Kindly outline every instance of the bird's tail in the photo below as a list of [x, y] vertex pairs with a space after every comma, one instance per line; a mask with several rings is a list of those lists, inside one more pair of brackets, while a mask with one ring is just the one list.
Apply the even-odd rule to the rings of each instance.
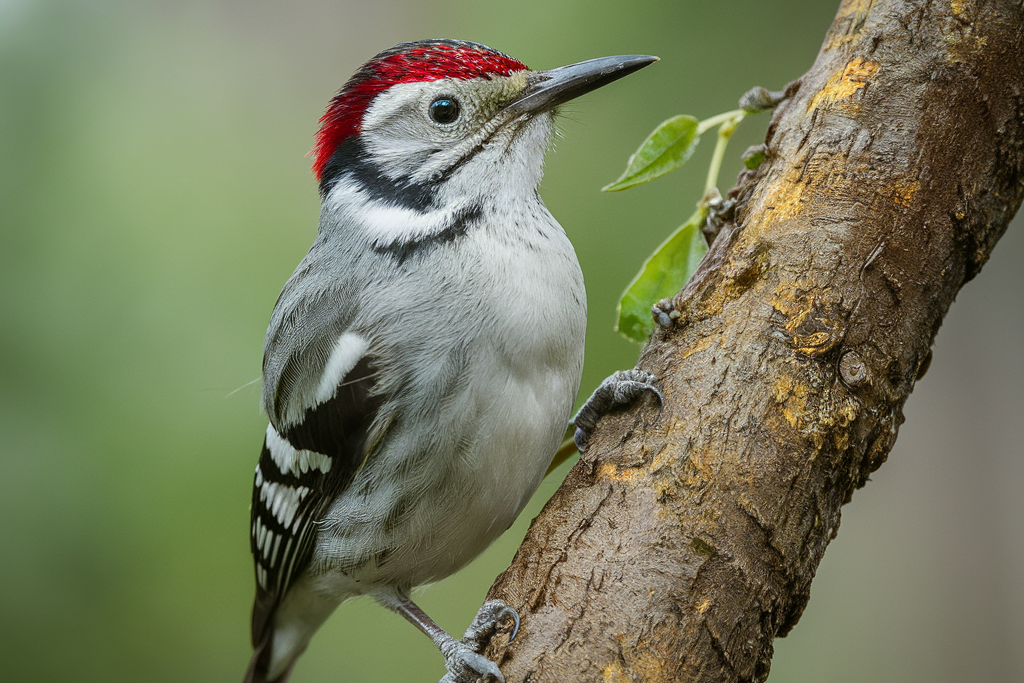
[[272, 637], [273, 629], [267, 628], [263, 637], [256, 647], [248, 666], [243, 683], [286, 683], [290, 676], [294, 665], [294, 661], [277, 677], [273, 679], [268, 678], [268, 669], [270, 662], [270, 644]]
[[336, 591], [319, 589], [303, 578], [292, 585], [284, 602], [268, 606], [261, 602], [261, 595], [257, 596], [253, 614], [254, 652], [243, 683], [286, 683], [297, 659], [306, 648], [312, 636], [338, 605], [352, 594], [340, 594]]

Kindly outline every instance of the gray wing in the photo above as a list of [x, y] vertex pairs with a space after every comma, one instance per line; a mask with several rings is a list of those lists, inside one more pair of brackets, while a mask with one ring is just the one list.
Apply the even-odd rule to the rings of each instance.
[[375, 391], [374, 357], [361, 352], [357, 345], [336, 382], [324, 387], [324, 370], [333, 360], [331, 354], [354, 314], [354, 306], [345, 309], [346, 297], [336, 290], [328, 296], [302, 291], [303, 263], [285, 288], [276, 306], [265, 346], [264, 371], [264, 406], [271, 419], [256, 471], [251, 505], [251, 549], [254, 557], [257, 589], [252, 618], [252, 639], [255, 647], [264, 639], [275, 611], [285, 593], [308, 565], [315, 546], [317, 524], [327, 512], [332, 502], [344, 491], [365, 459], [384, 397]]
[[342, 277], [321, 258], [322, 243], [317, 241], [284, 286], [274, 309], [264, 343], [262, 406], [273, 424], [280, 429], [290, 416], [293, 422], [315, 401], [313, 394], [336, 341], [351, 325], [359, 306], [360, 293], [357, 284], [350, 279]]

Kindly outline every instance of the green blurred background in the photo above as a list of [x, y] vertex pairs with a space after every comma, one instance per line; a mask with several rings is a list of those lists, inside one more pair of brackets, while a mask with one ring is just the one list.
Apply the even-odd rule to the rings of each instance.
[[[663, 62], [571, 105], [562, 120], [563, 138], [549, 157], [542, 194], [575, 243], [587, 280], [591, 309], [584, 388], [587, 392], [611, 370], [633, 365], [638, 349], [612, 332], [615, 298], [651, 250], [692, 210], [708, 162], [709, 142], [682, 172], [627, 193], [603, 196], [597, 189], [618, 176], [629, 153], [658, 122], [679, 112], [705, 117], [731, 108], [749, 86], [780, 87], [809, 68], [835, 11], [834, 1], [635, 2], [524, 0], [515, 3], [379, 1], [280, 3], [255, 1], [0, 0], [0, 603], [0, 676], [6, 681], [240, 681], [249, 654], [248, 619], [253, 584], [247, 537], [251, 478], [265, 425], [257, 400], [262, 337], [275, 297], [315, 234], [319, 198], [305, 155], [326, 101], [364, 59], [402, 40], [451, 36], [484, 42], [542, 69], [602, 55], [640, 52], [660, 55]], [[979, 278], [966, 287], [938, 337], [934, 365], [907, 405], [908, 421], [888, 462], [845, 511], [843, 526], [820, 567], [809, 608], [790, 638], [778, 641], [772, 681], [911, 681], [1024, 680], [1024, 388], [1023, 223], [1018, 219]], [[363, 600], [343, 606], [316, 638], [297, 668], [294, 681], [437, 681], [443, 664], [428, 640], [399, 618]], [[420, 593], [421, 604], [445, 627], [460, 633], [566, 468], [542, 488], [521, 520], [469, 569]], [[722, 177], [726, 188], [739, 170], [739, 153], [762, 138], [768, 117], [747, 120], [733, 141]]]

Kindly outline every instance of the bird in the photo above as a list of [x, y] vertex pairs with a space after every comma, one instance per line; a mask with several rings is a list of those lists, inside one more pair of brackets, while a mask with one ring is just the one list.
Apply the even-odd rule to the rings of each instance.
[[[443, 579], [468, 564], [512, 524], [540, 483], [567, 427], [581, 379], [586, 321], [584, 280], [572, 244], [537, 192], [558, 106], [657, 61], [646, 55], [604, 57], [540, 72], [495, 49], [468, 41], [437, 39], [397, 44], [365, 62], [330, 101], [316, 133], [312, 166], [322, 200], [316, 239], [282, 289], [272, 313], [263, 348], [261, 407], [269, 419], [252, 489], [250, 538], [257, 584], [250, 629], [254, 648], [245, 683], [284, 683], [313, 635], [341, 602], [366, 595], [409, 620], [431, 638], [445, 657], [445, 681], [504, 680], [497, 666], [480, 653], [497, 628], [518, 628], [516, 611], [499, 601], [486, 601], [461, 640], [445, 632], [409, 598], [413, 588]], [[648, 378], [630, 376], [602, 384], [583, 422], [592, 426], [596, 413], [652, 387]]]

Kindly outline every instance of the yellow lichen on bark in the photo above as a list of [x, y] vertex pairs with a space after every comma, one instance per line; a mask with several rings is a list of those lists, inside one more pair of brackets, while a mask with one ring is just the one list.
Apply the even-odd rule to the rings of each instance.
[[807, 108], [808, 112], [823, 106], [833, 106], [840, 102], [849, 100], [861, 89], [870, 83], [871, 79], [878, 71], [879, 65], [858, 56], [852, 60], [840, 71], [834, 72], [823, 89], [812, 99]]
[[984, 49], [987, 45], [987, 37], [976, 32], [975, 27], [975, 20], [979, 11], [978, 3], [967, 0], [952, 0], [950, 6], [955, 21], [950, 21], [943, 37], [947, 48], [945, 59], [947, 63], [957, 63]]
[[647, 478], [648, 474], [644, 469], [632, 467], [620, 467], [612, 463], [605, 463], [600, 465], [597, 471], [597, 477], [618, 482], [635, 482], [641, 478]]
[[[616, 660], [602, 668], [602, 683], [632, 683], [639, 680], [648, 683], [669, 682], [678, 680], [672, 659], [664, 653], [657, 653], [643, 647], [635, 647], [634, 643], [624, 643], [625, 638], [620, 634], [619, 639], [623, 660]], [[659, 644], [665, 640], [654, 632], [648, 640]], [[673, 626], [667, 624], [656, 630], [671, 631]], [[578, 680], [587, 680], [585, 676]]]
[[704, 352], [714, 345], [722, 342], [719, 336], [708, 336], [703, 338], [696, 344], [684, 351], [682, 358], [685, 359], [697, 353]]
[[629, 672], [624, 668], [620, 662], [616, 661], [602, 670], [602, 679], [603, 683], [630, 683], [633, 679]]
[[790, 347], [802, 354], [809, 356], [821, 355], [833, 349], [843, 336], [843, 326], [841, 306], [841, 296], [819, 291], [819, 282], [781, 282], [775, 289], [771, 302], [772, 308], [784, 321], [782, 328], [786, 333]]
[[791, 428], [802, 432], [811, 417], [810, 400], [813, 391], [803, 383], [796, 382], [792, 376], [782, 375], [775, 380], [773, 388], [773, 399], [779, 404], [781, 413]]
[[827, 49], [833, 49], [838, 46], [853, 41], [862, 28], [874, 0], [844, 0], [839, 10], [827, 44]]
[[[761, 215], [761, 220], [749, 224], [740, 238], [745, 246], [764, 241], [764, 234], [774, 234], [780, 226], [789, 221], [794, 221], [814, 207], [821, 207], [823, 215], [841, 215], [845, 210], [860, 213], [883, 209], [882, 203], [890, 203], [909, 208], [921, 190], [920, 179], [899, 175], [905, 170], [897, 167], [851, 166], [845, 154], [828, 151], [815, 150], [794, 158], [781, 172], [782, 178], [773, 184], [765, 194], [755, 199], [749, 210], [750, 214]], [[815, 101], [823, 97], [823, 91], [814, 96]], [[884, 182], [879, 182], [880, 176], [884, 176]]]
[[905, 207], [910, 206], [913, 199], [920, 189], [920, 180], [907, 180], [900, 178], [895, 178], [891, 186], [892, 191], [891, 200], [895, 203]]
[[845, 0], [841, 5], [837, 13], [837, 19], [841, 19], [847, 17], [853, 17], [862, 21], [865, 18], [874, 0]]

